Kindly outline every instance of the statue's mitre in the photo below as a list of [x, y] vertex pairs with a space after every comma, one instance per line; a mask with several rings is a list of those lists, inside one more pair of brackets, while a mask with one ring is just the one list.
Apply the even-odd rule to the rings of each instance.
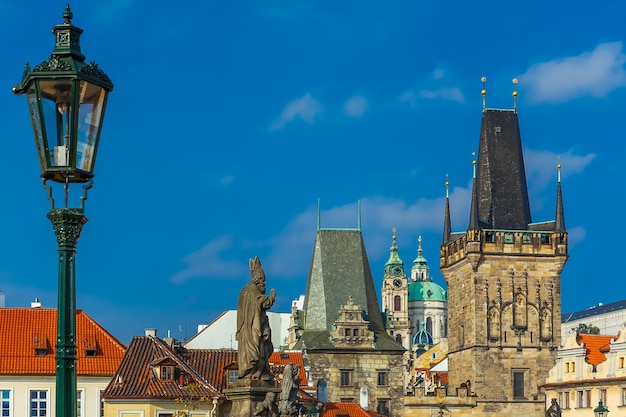
[[249, 259], [250, 270], [252, 278], [256, 280], [265, 276], [265, 274], [259, 258], [257, 255], [254, 259]]

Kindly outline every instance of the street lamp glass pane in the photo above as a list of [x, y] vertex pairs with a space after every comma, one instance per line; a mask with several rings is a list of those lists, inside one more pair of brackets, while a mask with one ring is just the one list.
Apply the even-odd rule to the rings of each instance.
[[44, 124], [48, 141], [48, 146], [50, 162], [50, 166], [55, 167], [60, 167], [70, 166], [70, 147], [72, 111], [71, 92], [71, 80], [54, 80], [40, 80], [39, 85], [44, 116]]
[[103, 88], [85, 81], [81, 81], [80, 86], [78, 125], [77, 152], [76, 168], [88, 172], [92, 172], [94, 167], [96, 146], [100, 130], [100, 126], [106, 94]]
[[45, 171], [47, 167], [46, 163], [47, 157], [46, 153], [41, 120], [36, 92], [32, 84], [27, 93], [27, 100], [36, 142], [37, 151], [40, 164], [41, 171]]

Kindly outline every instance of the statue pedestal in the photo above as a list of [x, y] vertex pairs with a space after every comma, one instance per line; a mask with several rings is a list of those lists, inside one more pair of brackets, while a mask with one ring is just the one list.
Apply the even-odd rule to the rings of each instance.
[[[249, 417], [253, 416], [256, 408], [259, 403], [263, 403], [269, 393], [273, 394], [276, 401], [281, 389], [267, 386], [236, 386], [229, 389], [225, 389], [224, 392], [232, 402], [232, 406], [229, 417]], [[278, 405], [278, 401], [274, 402], [273, 409], [277, 413]], [[265, 411], [257, 415], [264, 416], [270, 415]]]

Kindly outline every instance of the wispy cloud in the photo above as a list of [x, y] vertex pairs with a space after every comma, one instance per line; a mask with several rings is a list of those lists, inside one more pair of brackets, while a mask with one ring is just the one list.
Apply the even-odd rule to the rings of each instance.
[[456, 87], [443, 87], [436, 90], [420, 90], [420, 96], [424, 98], [431, 99], [440, 99], [462, 103], [464, 103], [465, 99], [460, 89]]
[[286, 124], [296, 119], [302, 120], [308, 123], [312, 124], [317, 116], [322, 113], [323, 108], [319, 101], [315, 99], [308, 93], [300, 98], [294, 100], [288, 103], [277, 120], [270, 126], [270, 131], [282, 130]]
[[402, 93], [398, 98], [400, 102], [408, 104], [413, 108], [416, 104], [418, 99], [421, 98], [429, 100], [441, 100], [461, 103], [465, 103], [465, 98], [460, 88], [454, 85], [454, 76], [439, 66], [427, 77], [420, 80], [411, 88]]
[[555, 103], [562, 102], [579, 97], [589, 96], [599, 98], [604, 97], [613, 90], [626, 85], [626, 71], [624, 67], [626, 56], [622, 51], [623, 47], [622, 42], [600, 43], [593, 51], [574, 56], [549, 61], [533, 65], [523, 74], [519, 78], [525, 87], [529, 89], [529, 98], [535, 102]]
[[363, 96], [358, 95], [349, 98], [344, 105], [343, 109], [345, 114], [352, 117], [360, 117], [368, 110], [369, 106], [368, 100]]
[[562, 164], [561, 178], [565, 179], [573, 174], [581, 173], [596, 157], [596, 153], [591, 153], [584, 155], [576, 155], [572, 149], [562, 153], [559, 153], [548, 150], [535, 150], [527, 148], [524, 151], [524, 158], [527, 180], [533, 191], [540, 191], [545, 190], [548, 185], [556, 182], [557, 168], [558, 163]]
[[233, 246], [233, 237], [230, 235], [223, 235], [209, 242], [197, 251], [191, 253], [182, 260], [187, 266], [182, 270], [171, 276], [170, 281], [173, 283], [182, 283], [192, 279], [205, 278], [228, 278], [240, 276], [244, 276], [247, 270], [244, 264], [235, 260], [224, 259], [224, 252]]

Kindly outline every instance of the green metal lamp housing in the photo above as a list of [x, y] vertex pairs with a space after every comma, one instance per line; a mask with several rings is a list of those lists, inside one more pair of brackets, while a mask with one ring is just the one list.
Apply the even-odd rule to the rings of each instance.
[[602, 401], [599, 401], [598, 407], [597, 407], [593, 410], [595, 415], [595, 417], [606, 417], [608, 414], [609, 410], [605, 407], [604, 406]]
[[56, 39], [55, 48], [51, 55], [50, 59], [38, 65], [31, 72], [30, 65], [26, 64], [21, 84], [14, 86], [12, 91], [16, 94], [26, 94], [40, 165], [42, 178], [62, 183], [83, 183], [92, 178], [108, 94], [113, 88], [113, 84], [107, 75], [93, 62], [85, 65], [85, 57], [80, 50], [80, 36], [83, 30], [71, 24], [72, 13], [68, 5], [63, 14], [64, 23], [54, 26], [52, 31]]
[[308, 411], [308, 417], [319, 417], [320, 415], [320, 411], [317, 407], [315, 403], [312, 403], [312, 404], [309, 410]]

